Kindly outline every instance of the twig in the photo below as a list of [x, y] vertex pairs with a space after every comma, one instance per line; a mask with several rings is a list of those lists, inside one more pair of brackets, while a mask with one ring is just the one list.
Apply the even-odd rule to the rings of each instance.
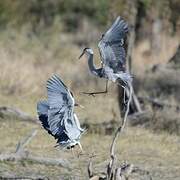
[[133, 85], [132, 87], [132, 99], [135, 106], [137, 112], [142, 112], [142, 109], [139, 101], [134, 91]]
[[29, 135], [24, 138], [24, 140], [23, 140], [17, 144], [16, 150], [15, 153], [18, 153], [22, 151], [24, 147], [28, 144], [37, 133], [37, 131], [35, 128]]
[[92, 163], [92, 158], [90, 157], [88, 165], [88, 174], [89, 178], [93, 177]]

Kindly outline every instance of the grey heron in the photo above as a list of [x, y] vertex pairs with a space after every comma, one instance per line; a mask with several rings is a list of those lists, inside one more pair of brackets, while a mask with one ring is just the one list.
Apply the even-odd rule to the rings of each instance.
[[74, 112], [74, 106], [76, 106], [74, 98], [72, 93], [61, 80], [57, 75], [53, 75], [47, 82], [47, 92], [48, 96], [47, 100], [43, 101], [39, 101], [37, 104], [37, 112], [40, 120], [44, 129], [56, 139], [57, 139], [57, 146], [64, 148], [70, 149], [74, 147], [75, 145], [79, 145], [82, 151], [82, 148], [80, 142], [80, 138], [82, 134], [85, 131], [80, 126], [79, 120]]
[[99, 92], [82, 92], [85, 94], [92, 95], [96, 94], [107, 93], [108, 89], [108, 80], [119, 83], [123, 88], [130, 86], [132, 79], [131, 75], [127, 72], [125, 66], [126, 56], [124, 44], [125, 39], [128, 32], [128, 24], [119, 16], [112, 25], [106, 33], [102, 35], [102, 37], [98, 45], [99, 50], [101, 59], [101, 63], [102, 67], [100, 68], [96, 68], [93, 62], [93, 58], [94, 54], [92, 49], [90, 48], [85, 48], [79, 58], [80, 59], [85, 53], [86, 55], [88, 60], [88, 64], [90, 71], [92, 74], [101, 78], [105, 78], [106, 80], [106, 87], [105, 91]]

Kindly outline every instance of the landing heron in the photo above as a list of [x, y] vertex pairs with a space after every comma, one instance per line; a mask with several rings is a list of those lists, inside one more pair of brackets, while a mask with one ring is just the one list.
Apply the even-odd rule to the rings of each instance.
[[80, 142], [80, 138], [82, 134], [85, 131], [80, 126], [79, 120], [74, 112], [74, 106], [76, 106], [79, 104], [75, 104], [75, 100], [74, 100], [72, 92], [71, 92], [57, 75], [53, 75], [47, 82], [47, 89], [48, 99], [44, 101], [39, 101], [37, 105], [37, 112], [40, 120], [44, 129], [56, 139], [57, 139], [57, 145], [63, 148], [72, 149], [75, 145], [79, 145], [79, 146], [82, 151], [82, 148]]
[[92, 74], [101, 78], [105, 78], [106, 80], [106, 86], [105, 91], [97, 92], [82, 92], [85, 94], [92, 95], [96, 94], [107, 93], [108, 91], [108, 80], [115, 82], [116, 82], [121, 85], [124, 89], [131, 86], [132, 79], [131, 75], [127, 72], [125, 66], [126, 60], [126, 56], [124, 44], [125, 39], [128, 32], [128, 24], [119, 16], [112, 25], [106, 33], [102, 35], [102, 37], [98, 45], [101, 59], [101, 63], [102, 67], [100, 68], [96, 68], [93, 62], [93, 58], [94, 54], [92, 49], [90, 48], [85, 48], [79, 58], [80, 59], [85, 53], [87, 56], [89, 69]]

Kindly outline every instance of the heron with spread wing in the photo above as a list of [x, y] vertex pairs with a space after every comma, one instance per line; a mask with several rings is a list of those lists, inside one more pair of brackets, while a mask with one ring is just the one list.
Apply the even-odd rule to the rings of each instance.
[[79, 120], [74, 112], [74, 106], [76, 106], [72, 93], [61, 80], [58, 76], [54, 75], [47, 82], [47, 91], [48, 97], [47, 101], [42, 101], [38, 102], [37, 107], [37, 112], [40, 120], [44, 129], [48, 131], [48, 133], [52, 135], [56, 140], [57, 138], [57, 144], [61, 147], [69, 149], [73, 148], [75, 145], [79, 145], [82, 150], [82, 148], [80, 143], [80, 139], [81, 135], [84, 131], [80, 126]]
[[126, 71], [125, 65], [126, 61], [126, 56], [124, 44], [125, 39], [128, 32], [128, 24], [120, 17], [118, 17], [110, 28], [106, 33], [102, 35], [102, 37], [98, 45], [100, 54], [102, 67], [97, 69], [94, 65], [93, 60], [93, 54], [94, 56], [93, 50], [89, 48], [85, 48], [79, 58], [80, 58], [85, 54], [87, 55], [88, 63], [89, 68], [92, 74], [101, 78], [105, 78], [106, 80], [106, 87], [105, 91], [99, 92], [84, 92], [84, 94], [92, 95], [96, 94], [107, 93], [108, 89], [108, 80], [115, 82], [116, 82], [125, 88], [130, 86], [132, 79], [131, 75], [127, 72]]

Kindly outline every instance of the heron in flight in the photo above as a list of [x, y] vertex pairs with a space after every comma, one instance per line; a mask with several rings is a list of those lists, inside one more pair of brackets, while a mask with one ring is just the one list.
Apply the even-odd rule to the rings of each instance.
[[116, 82], [121, 85], [124, 89], [129, 86], [130, 86], [132, 79], [131, 75], [127, 72], [126, 71], [125, 66], [126, 60], [126, 56], [124, 44], [125, 39], [128, 32], [128, 24], [119, 16], [112, 25], [106, 33], [102, 35], [102, 37], [98, 45], [99, 50], [101, 59], [101, 63], [102, 67], [100, 68], [96, 68], [93, 62], [93, 58], [94, 54], [92, 49], [90, 48], [85, 48], [79, 58], [79, 59], [85, 54], [86, 54], [88, 61], [88, 65], [90, 70], [92, 74], [101, 78], [105, 78], [106, 80], [106, 86], [105, 91], [97, 92], [82, 92], [85, 94], [92, 95], [96, 94], [107, 93], [108, 91], [108, 80], [115, 82]]
[[82, 151], [82, 148], [80, 142], [80, 138], [82, 134], [85, 131], [80, 126], [79, 120], [74, 112], [74, 106], [76, 106], [79, 104], [76, 104], [72, 93], [61, 80], [57, 75], [53, 75], [47, 82], [47, 92], [48, 96], [47, 100], [43, 101], [39, 101], [37, 105], [37, 112], [40, 120], [44, 129], [56, 139], [57, 139], [57, 146], [61, 146], [60, 147], [69, 149], [73, 148], [77, 145], [80, 145], [79, 146]]

